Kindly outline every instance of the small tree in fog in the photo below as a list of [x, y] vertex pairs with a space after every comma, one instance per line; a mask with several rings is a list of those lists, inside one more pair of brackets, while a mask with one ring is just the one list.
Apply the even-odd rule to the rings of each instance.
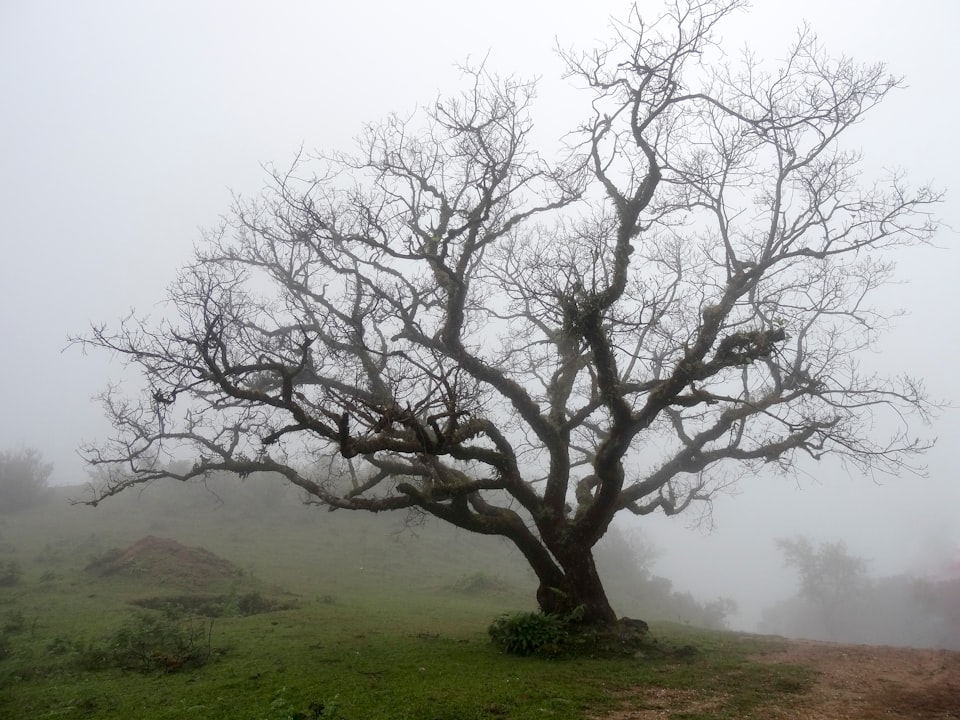
[[[869, 298], [892, 274], [887, 250], [927, 242], [935, 228], [927, 213], [938, 197], [928, 189], [912, 190], [897, 173], [876, 184], [860, 184], [858, 153], [841, 147], [842, 136], [899, 85], [883, 68], [826, 56], [809, 30], [800, 31], [779, 67], [770, 68], [748, 55], [731, 62], [715, 47], [717, 25], [743, 3], [738, 0], [675, 0], [662, 18], [646, 23], [636, 8], [605, 47], [565, 55], [570, 78], [583, 90], [584, 106], [570, 108], [569, 150], [558, 159], [541, 156], [534, 145], [533, 84], [470, 68], [465, 92], [438, 100], [415, 119], [394, 117], [365, 129], [357, 153], [325, 155], [273, 176], [273, 188], [256, 200], [238, 203], [226, 224], [206, 238], [169, 293], [174, 316], [158, 321], [128, 319], [115, 329], [97, 326], [85, 342], [123, 355], [143, 372], [143, 396], [134, 400], [108, 390], [103, 402], [117, 432], [113, 441], [86, 450], [91, 464], [114, 468], [91, 502], [163, 476], [188, 481], [215, 472], [277, 472], [330, 509], [423, 511], [473, 532], [505, 536], [517, 546], [539, 578], [538, 602], [545, 612], [577, 611], [589, 622], [615, 621], [591, 552], [617, 513], [679, 513], [767, 466], [789, 471], [800, 456], [836, 455], [865, 470], [900, 470], [927, 446], [907, 433], [906, 418], [928, 412], [928, 402], [918, 382], [864, 374], [856, 361], [887, 323]], [[198, 459], [188, 470], [170, 471], [166, 458], [187, 451]]]
[[23, 450], [0, 452], [0, 513], [22, 510], [44, 500], [47, 494], [48, 480], [53, 468], [52, 464], [44, 462], [41, 454], [33, 449], [21, 449]]
[[845, 609], [849, 612], [871, 587], [867, 560], [850, 554], [844, 542], [822, 543], [815, 548], [807, 538], [799, 537], [794, 539], [778, 539], [776, 543], [784, 558], [785, 565], [797, 571], [800, 587], [800, 596], [814, 604], [818, 609], [824, 626], [830, 637], [836, 637], [838, 629], [838, 619]]

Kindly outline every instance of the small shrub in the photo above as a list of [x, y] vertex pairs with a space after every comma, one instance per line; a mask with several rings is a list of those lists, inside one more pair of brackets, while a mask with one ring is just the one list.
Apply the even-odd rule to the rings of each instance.
[[143, 613], [103, 642], [84, 645], [77, 648], [77, 664], [84, 670], [98, 670], [114, 667], [145, 673], [159, 672], [170, 673], [201, 666], [207, 663], [213, 654], [211, 645], [213, 621], [192, 617], [180, 620]]
[[59, 656], [73, 651], [75, 648], [74, 641], [58, 636], [49, 642], [46, 648], [46, 652], [49, 654]]
[[450, 588], [454, 591], [460, 593], [474, 595], [478, 594], [499, 593], [509, 590], [508, 584], [499, 578], [490, 576], [482, 572], [477, 572], [472, 574], [463, 576], [456, 581]]
[[114, 666], [112, 654], [109, 648], [103, 645], [94, 643], [80, 643], [75, 648], [75, 653], [74, 662], [77, 668], [83, 671], [98, 671], [107, 669]]
[[60, 562], [64, 559], [64, 546], [63, 542], [52, 544], [48, 542], [44, 546], [36, 556], [36, 562], [43, 564], [52, 564]]
[[254, 591], [235, 596], [235, 604], [239, 615], [246, 616], [265, 613], [274, 611], [281, 607], [281, 604], [274, 600], [262, 596], [259, 592]]
[[132, 604], [145, 608], [164, 612], [168, 617], [175, 618], [190, 614], [211, 618], [226, 616], [247, 616], [295, 608], [297, 603], [290, 601], [283, 601], [264, 596], [257, 591], [238, 594], [216, 595], [205, 594], [151, 597], [133, 600]]
[[22, 575], [21, 566], [15, 561], [8, 561], [0, 562], [0, 587], [12, 587], [18, 583]]
[[537, 612], [519, 612], [501, 615], [490, 626], [488, 631], [493, 642], [508, 653], [524, 656], [540, 653], [550, 654], [556, 652], [566, 639], [568, 619], [559, 616]]
[[112, 571], [113, 566], [123, 554], [123, 550], [119, 548], [111, 548], [93, 557], [86, 566], [85, 570], [90, 573], [105, 575]]
[[7, 612], [4, 618], [2, 627], [0, 627], [0, 631], [4, 634], [11, 634], [23, 630], [26, 626], [26, 617], [20, 609]]

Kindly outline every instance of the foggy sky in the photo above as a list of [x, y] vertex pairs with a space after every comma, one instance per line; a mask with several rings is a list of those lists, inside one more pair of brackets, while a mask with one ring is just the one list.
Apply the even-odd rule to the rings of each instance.
[[[608, 15], [624, 16], [627, 2], [490, 1], [481, 5], [421, 0], [405, 2], [89, 1], [3, 0], [0, 4], [0, 244], [0, 325], [2, 329], [0, 450], [36, 446], [56, 465], [53, 481], [63, 485], [87, 479], [75, 447], [110, 432], [92, 398], [120, 370], [117, 362], [65, 348], [67, 335], [82, 333], [91, 321], [114, 322], [132, 309], [149, 314], [200, 236], [228, 210], [232, 192], [250, 196], [266, 183], [262, 164], [287, 165], [298, 149], [347, 149], [365, 121], [376, 121], [392, 110], [404, 114], [459, 86], [455, 64], [489, 55], [488, 68], [543, 80], [534, 119], [555, 135], [573, 126], [586, 113], [560, 79], [561, 64], [552, 47], [590, 47], [608, 35]], [[929, 478], [864, 479], [833, 462], [809, 466], [797, 480], [764, 475], [742, 484], [740, 496], [720, 498], [714, 509], [715, 530], [688, 531], [685, 519], [642, 521], [664, 553], [658, 571], [701, 596], [736, 596], [750, 618], [752, 609], [784, 595], [770, 580], [788, 581], [770, 538], [803, 533], [824, 540], [846, 539], [851, 552], [875, 559], [871, 570], [882, 575], [917, 566], [933, 543], [960, 548], [960, 489], [953, 457], [960, 419], [949, 411], [931, 428], [916, 429], [941, 440], [928, 458]], [[733, 54], [744, 41], [775, 58], [804, 19], [809, 21], [828, 49], [866, 61], [884, 61], [911, 86], [891, 97], [855, 132], [872, 168], [905, 167], [915, 185], [930, 180], [951, 191], [940, 216], [960, 227], [955, 85], [960, 65], [954, 47], [960, 16], [957, 0], [898, 2], [814, 0], [803, 3], [756, 0], [754, 9], [724, 26], [724, 47]], [[937, 240], [941, 248], [899, 255], [901, 284], [878, 297], [885, 307], [910, 309], [866, 363], [892, 375], [905, 372], [925, 378], [934, 398], [960, 398], [956, 232], [945, 226]]]

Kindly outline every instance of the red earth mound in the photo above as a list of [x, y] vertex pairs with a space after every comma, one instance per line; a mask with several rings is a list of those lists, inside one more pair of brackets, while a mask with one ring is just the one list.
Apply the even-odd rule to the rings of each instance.
[[103, 576], [121, 575], [134, 576], [153, 583], [193, 589], [212, 586], [240, 577], [243, 571], [232, 563], [203, 548], [185, 546], [173, 540], [148, 536], [137, 541], [124, 550], [116, 550], [96, 560], [88, 566], [88, 570]]

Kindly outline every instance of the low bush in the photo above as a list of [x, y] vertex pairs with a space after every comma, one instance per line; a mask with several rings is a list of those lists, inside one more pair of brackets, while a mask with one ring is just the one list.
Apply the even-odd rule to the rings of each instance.
[[12, 587], [18, 583], [22, 575], [21, 566], [15, 561], [8, 561], [0, 562], [0, 587]]
[[535, 654], [556, 654], [567, 637], [568, 619], [555, 615], [538, 612], [518, 612], [499, 616], [488, 628], [489, 635], [494, 643], [508, 653], [524, 656]]
[[509, 590], [509, 585], [503, 580], [497, 577], [493, 577], [482, 572], [476, 572], [471, 574], [460, 577], [450, 588], [455, 592], [471, 595], [490, 593], [501, 593]]
[[106, 575], [110, 569], [119, 559], [123, 555], [123, 551], [119, 548], [112, 548], [98, 554], [90, 559], [84, 570], [88, 572], [99, 575]]
[[26, 627], [26, 617], [21, 609], [16, 609], [7, 612], [3, 619], [2, 625], [0, 625], [0, 632], [6, 634], [10, 634], [24, 630]]
[[102, 642], [82, 645], [77, 648], [77, 664], [84, 670], [100, 670], [116, 667], [141, 673], [170, 673], [199, 667], [207, 663], [213, 655], [212, 640], [213, 621], [197, 617], [176, 618], [148, 613], [140, 613], [129, 623]]
[[256, 591], [242, 593], [234, 593], [218, 595], [202, 594], [152, 597], [133, 600], [132, 604], [148, 609], [161, 611], [172, 617], [192, 614], [210, 618], [226, 616], [247, 616], [292, 609], [296, 607], [296, 603], [288, 600], [284, 601], [265, 596]]
[[212, 653], [212, 635], [213, 621], [190, 617], [180, 620], [144, 613], [137, 616], [136, 620], [116, 633], [113, 639], [114, 656], [118, 665], [123, 668], [145, 673], [157, 671], [172, 672], [201, 666], [207, 663]]

